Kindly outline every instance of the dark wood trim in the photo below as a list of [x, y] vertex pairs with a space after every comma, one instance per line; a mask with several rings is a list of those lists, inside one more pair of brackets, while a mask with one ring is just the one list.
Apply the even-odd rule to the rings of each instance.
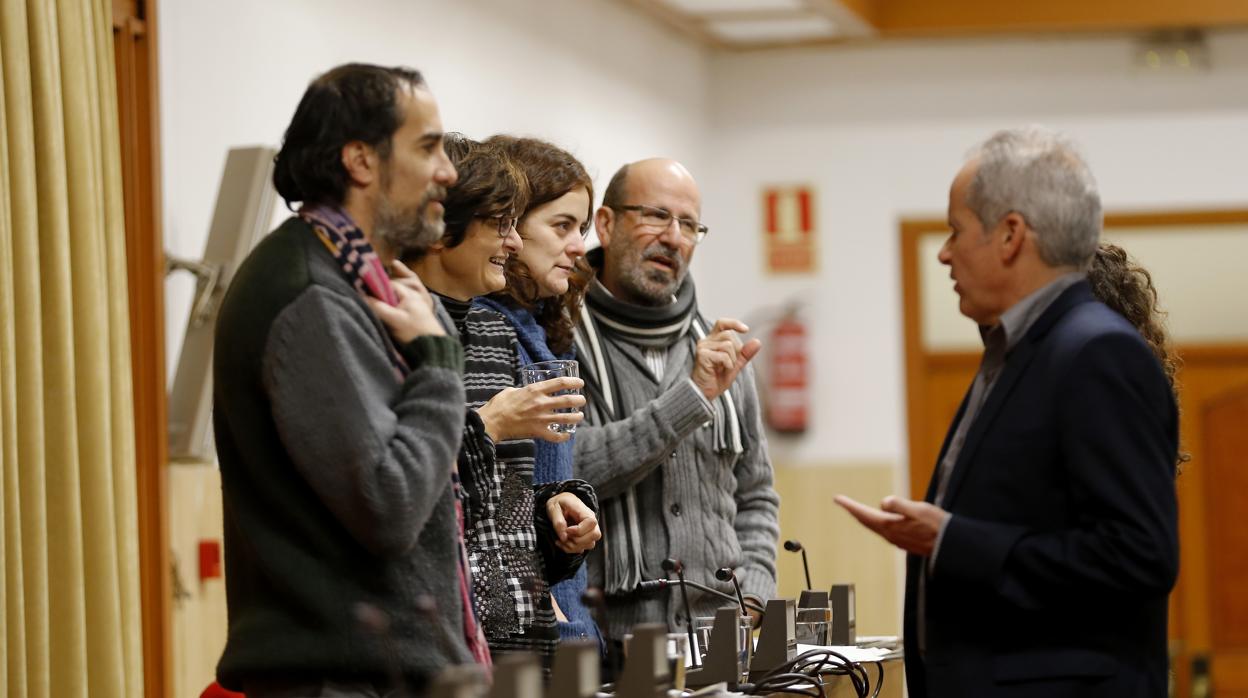
[[1148, 211], [1106, 214], [1104, 220], [1104, 228], [1108, 229], [1121, 227], [1142, 228], [1158, 228], [1158, 232], [1174, 232], [1166, 229], [1179, 226], [1192, 225], [1248, 224], [1248, 209], [1228, 209], [1224, 210], [1158, 211]]
[[882, 36], [957, 36], [999, 34], [1028, 34], [1062, 32], [1098, 32], [1151, 31], [1167, 28], [1214, 27], [1239, 27], [1248, 24], [1248, 7], [1240, 0], [1187, 0], [1183, 2], [1141, 2], [1137, 0], [1047, 0], [1043, 2], [1002, 3], [995, 0], [947, 0], [937, 3], [926, 0], [875, 0], [870, 4], [872, 22]]
[[154, 1], [114, 0], [114, 33], [125, 206], [136, 454], [136, 464], [145, 695], [151, 698], [172, 695], [171, 590], [167, 505], [167, 434], [164, 311], [164, 271], [163, 242], [160, 226], [159, 110]]

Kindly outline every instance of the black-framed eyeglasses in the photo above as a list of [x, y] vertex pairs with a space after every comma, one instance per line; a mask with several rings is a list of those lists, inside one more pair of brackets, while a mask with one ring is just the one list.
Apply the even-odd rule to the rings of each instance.
[[632, 211], [638, 213], [639, 218], [642, 225], [656, 232], [665, 231], [671, 224], [673, 220], [677, 221], [678, 227], [682, 235], [696, 243], [701, 242], [709, 232], [709, 227], [696, 220], [674, 216], [670, 211], [662, 208], [643, 205], [621, 205], [610, 207], [615, 210]]
[[497, 226], [497, 233], [500, 238], [506, 238], [510, 233], [518, 225], [519, 217], [514, 216], [507, 214], [476, 214], [475, 218], [488, 221], [495, 221]]

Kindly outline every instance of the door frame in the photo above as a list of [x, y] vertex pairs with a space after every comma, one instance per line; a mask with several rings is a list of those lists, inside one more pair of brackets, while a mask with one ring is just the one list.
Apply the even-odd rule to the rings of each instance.
[[145, 695], [151, 698], [172, 695], [171, 605], [172, 601], [171, 561], [167, 517], [167, 391], [165, 369], [164, 279], [165, 275], [161, 218], [158, 58], [156, 0], [112, 0], [112, 20], [124, 198], [134, 412], [142, 640]]

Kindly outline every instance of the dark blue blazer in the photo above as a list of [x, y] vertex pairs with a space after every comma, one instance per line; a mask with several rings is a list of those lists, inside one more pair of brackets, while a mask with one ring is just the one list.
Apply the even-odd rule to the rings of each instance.
[[[906, 670], [911, 698], [1060, 696], [1165, 697], [1167, 685], [1167, 600], [1179, 567], [1175, 465], [1178, 443], [1177, 410], [1168, 381], [1148, 345], [1125, 319], [1094, 299], [1087, 282], [1079, 282], [1057, 298], [1010, 353], [997, 382], [968, 433], [942, 504], [952, 514], [925, 589], [926, 654], [920, 657], [916, 624], [918, 581], [927, 559], [908, 555], [905, 612]], [[932, 502], [936, 487], [934, 476], [926, 498]], [[949, 435], [966, 409], [965, 398]]]

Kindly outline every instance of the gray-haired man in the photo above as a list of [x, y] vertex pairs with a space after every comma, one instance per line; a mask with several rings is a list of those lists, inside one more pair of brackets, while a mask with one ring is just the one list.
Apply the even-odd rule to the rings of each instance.
[[955, 178], [949, 195], [950, 236], [938, 256], [950, 268], [962, 313], [978, 324], [986, 345], [981, 366], [948, 433], [924, 503], [889, 496], [878, 510], [839, 496], [836, 500], [864, 524], [908, 553], [905, 613], [906, 665], [909, 694], [916, 697], [956, 695], [1017, 698], [1047, 696], [1166, 696], [1167, 684], [1167, 599], [1178, 572], [1177, 508], [1174, 482], [1178, 420], [1172, 390], [1154, 353], [1128, 321], [1094, 298], [1084, 273], [1097, 249], [1102, 211], [1095, 181], [1083, 160], [1064, 138], [1040, 128], [1000, 132], [981, 145]]

